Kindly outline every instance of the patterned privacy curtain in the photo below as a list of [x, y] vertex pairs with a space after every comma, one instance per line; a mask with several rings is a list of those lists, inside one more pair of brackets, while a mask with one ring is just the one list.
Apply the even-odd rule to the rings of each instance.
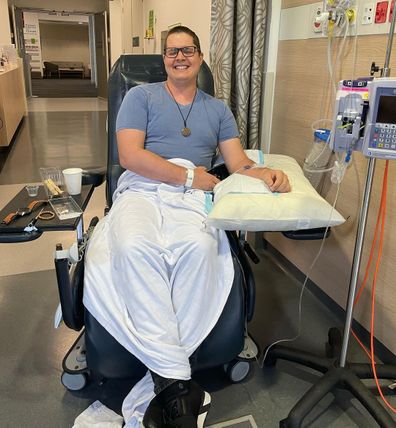
[[264, 60], [264, 47], [268, 0], [212, 0], [211, 23], [211, 40], [210, 57], [211, 69], [214, 77], [216, 97], [225, 101], [233, 112], [237, 122], [243, 147], [254, 149], [260, 148], [259, 127], [260, 127], [262, 88]]

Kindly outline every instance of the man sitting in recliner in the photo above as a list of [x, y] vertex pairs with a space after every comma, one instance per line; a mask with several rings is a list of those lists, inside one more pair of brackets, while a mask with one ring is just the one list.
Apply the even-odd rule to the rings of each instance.
[[[225, 304], [233, 282], [233, 266], [227, 238], [224, 232], [205, 226], [208, 205], [211, 201], [211, 192], [219, 180], [207, 172], [218, 148], [230, 172], [240, 172], [263, 180], [272, 191], [287, 192], [290, 188], [287, 176], [283, 172], [262, 168], [252, 168], [253, 162], [247, 158], [240, 144], [236, 123], [231, 112], [225, 104], [197, 89], [197, 77], [203, 58], [198, 37], [188, 28], [180, 26], [170, 29], [166, 40], [163, 59], [168, 77], [166, 82], [138, 86], [130, 90], [124, 98], [117, 119], [117, 135], [120, 164], [126, 169], [119, 180], [111, 211], [96, 227], [87, 252], [84, 303], [93, 316], [126, 348], [147, 366], [150, 373], [134, 387], [140, 401], [136, 405], [143, 413], [151, 399], [143, 420], [144, 427], [202, 427], [210, 402], [210, 395], [191, 379], [190, 357], [216, 324]], [[106, 302], [105, 308], [99, 304], [104, 298]]]

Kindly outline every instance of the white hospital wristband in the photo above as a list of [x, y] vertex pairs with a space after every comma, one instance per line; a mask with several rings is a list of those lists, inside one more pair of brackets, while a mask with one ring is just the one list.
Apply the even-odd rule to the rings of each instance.
[[194, 169], [190, 168], [187, 168], [186, 171], [186, 180], [184, 186], [187, 188], [191, 188], [193, 184], [194, 176]]

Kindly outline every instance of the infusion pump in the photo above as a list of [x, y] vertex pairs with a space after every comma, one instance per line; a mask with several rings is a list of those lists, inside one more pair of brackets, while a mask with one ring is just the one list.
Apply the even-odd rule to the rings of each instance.
[[355, 150], [363, 151], [364, 156], [388, 159], [396, 159], [396, 78], [376, 78], [371, 80], [345, 80], [340, 82], [338, 87], [330, 146], [332, 150], [349, 152]]

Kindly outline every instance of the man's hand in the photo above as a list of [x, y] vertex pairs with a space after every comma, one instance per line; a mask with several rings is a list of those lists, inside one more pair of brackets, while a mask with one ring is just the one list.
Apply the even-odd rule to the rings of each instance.
[[205, 167], [199, 166], [194, 169], [194, 178], [192, 186], [194, 189], [198, 189], [206, 191], [212, 191], [215, 185], [221, 181], [218, 178], [211, 174], [207, 172]]
[[283, 171], [279, 170], [274, 170], [267, 168], [255, 168], [249, 171], [260, 171], [260, 174], [258, 178], [262, 179], [268, 186], [272, 192], [290, 192], [291, 188], [287, 175]]

